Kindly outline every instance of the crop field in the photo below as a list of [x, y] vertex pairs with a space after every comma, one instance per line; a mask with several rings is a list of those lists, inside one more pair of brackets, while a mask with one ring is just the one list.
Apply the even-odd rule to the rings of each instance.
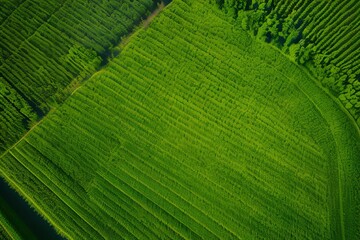
[[258, 41], [233, 23], [232, 19], [205, 0], [190, 1], [174, 0], [145, 28], [135, 32], [121, 48], [120, 54], [73, 92], [63, 104], [50, 113], [15, 145], [7, 150], [0, 158], [0, 174], [63, 236], [70, 239], [356, 239], [360, 237], [360, 184], [360, 133], [355, 122], [335, 98], [325, 92], [308, 73], [272, 46]]
[[[294, 25], [298, 25], [297, 31], [301, 33], [303, 40], [299, 45], [304, 44], [312, 58], [317, 70], [315, 74], [325, 86], [335, 93], [347, 109], [357, 121], [360, 127], [360, 22], [360, 1], [314, 1], [302, 0], [293, 5], [284, 3], [288, 1], [277, 4], [278, 8], [273, 12], [291, 19]], [[288, 6], [288, 8], [281, 8], [281, 6]]]
[[2, 152], [13, 144], [39, 119], [53, 107], [62, 102], [79, 82], [88, 77], [105, 61], [111, 47], [119, 42], [121, 37], [127, 34], [153, 6], [154, 2], [150, 0], [133, 1], [129, 0], [91, 1], [39, 0], [13, 0], [0, 2], [0, 130], [0, 152]]
[[355, 0], [347, 1], [341, 0], [325, 1], [300, 0], [296, 1], [288, 0], [264, 0], [260, 1], [226, 0], [209, 0], [235, 19], [238, 25], [247, 30], [258, 38], [276, 46], [291, 57], [295, 61], [309, 68], [318, 81], [335, 96], [337, 97], [360, 126], [360, 1]]

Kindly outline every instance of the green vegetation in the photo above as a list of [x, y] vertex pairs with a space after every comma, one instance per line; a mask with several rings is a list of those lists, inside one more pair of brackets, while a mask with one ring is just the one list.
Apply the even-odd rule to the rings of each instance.
[[36, 239], [32, 232], [22, 220], [13, 210], [1, 196], [0, 197], [0, 239], [6, 240], [8, 239], [10, 240], [15, 239]]
[[8, 221], [8, 217], [5, 217], [3, 213], [1, 211], [0, 214], [0, 239], [8, 240], [15, 239], [21, 239], [21, 238], [17, 232], [13, 227]]
[[295, 61], [309, 68], [314, 76], [334, 95], [338, 98], [360, 126], [360, 7], [360, 1], [355, 0], [347, 1], [342, 0], [328, 1], [321, 1], [301, 0], [297, 1], [289, 0], [209, 0], [215, 3], [229, 15], [235, 18], [238, 26], [248, 30], [259, 39], [273, 44], [289, 55]]
[[[18, 143], [3, 154], [0, 163], [0, 172], [65, 237], [75, 239], [110, 239], [127, 238], [150, 239], [200, 239], [357, 239], [360, 235], [360, 186], [358, 180], [360, 176], [360, 134], [355, 122], [348, 116], [340, 104], [318, 86], [309, 74], [271, 46], [257, 41], [207, 1], [177, 1], [172, 2], [146, 29], [138, 31], [120, 47], [121, 53], [79, 88], [60, 106], [49, 114]], [[75, 59], [91, 55], [80, 43], [67, 52]]]
[[13, 144], [37, 121], [53, 107], [64, 100], [82, 80], [90, 76], [101, 64], [106, 62], [107, 57], [110, 53], [112, 46], [118, 44], [121, 37], [126, 35], [155, 5], [155, 1], [149, 0], [134, 1], [130, 0], [119, 1], [115, 0], [99, 1], [95, 0], [83, 1], [77, 0], [73, 1], [57, 0], [30, 0], [26, 1], [12, 0], [0, 2], [0, 138], [0, 152], [2, 152]]

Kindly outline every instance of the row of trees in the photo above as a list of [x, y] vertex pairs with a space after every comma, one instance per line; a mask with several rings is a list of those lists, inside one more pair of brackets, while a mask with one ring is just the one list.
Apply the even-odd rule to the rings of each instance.
[[[310, 140], [305, 129], [301, 139], [293, 127], [298, 120], [285, 113], [289, 98], [286, 91], [294, 91], [290, 83], [281, 81], [282, 77], [278, 73], [271, 84], [266, 84], [273, 68], [264, 68], [261, 52], [250, 52], [233, 43], [235, 38], [242, 43], [250, 41], [241, 38], [243, 31], [235, 32], [227, 21], [206, 11], [200, 1], [192, 1], [189, 7], [183, 0], [168, 11], [164, 11], [148, 30], [140, 32], [127, 46], [119, 57], [92, 78], [18, 145], [0, 161], [0, 166], [41, 208], [51, 220], [72, 238], [102, 239], [133, 238], [188, 238], [223, 239], [264, 237], [284, 239], [292, 234], [305, 238], [326, 238], [328, 220], [324, 194], [327, 190], [322, 179], [326, 177], [322, 159], [312, 152], [316, 146], [306, 148], [303, 139]], [[74, 44], [61, 60], [76, 65], [91, 64], [96, 54], [79, 44]], [[287, 119], [280, 124], [279, 114]], [[318, 194], [322, 200], [313, 201]], [[297, 171], [307, 176], [300, 178]], [[323, 125], [316, 127], [321, 131]]]
[[[357, 85], [360, 79], [360, 71], [356, 63], [360, 58], [360, 53], [357, 48], [360, 36], [355, 34], [360, 19], [356, 17], [356, 10], [359, 6], [359, 2], [354, 1], [350, 4], [339, 0], [335, 1], [330, 4], [324, 4], [326, 2], [302, 0], [296, 3], [289, 0], [278, 1], [268, 0], [210, 0], [211, 3], [215, 4], [229, 15], [236, 19], [237, 24], [244, 29], [249, 31], [259, 39], [266, 42], [273, 44], [289, 55], [292, 60], [311, 69], [312, 71], [325, 87], [329, 89], [336, 97], [340, 97], [344, 105], [360, 124], [360, 111], [358, 107], [360, 102], [358, 95], [359, 91]], [[345, 50], [348, 54], [342, 54]]]

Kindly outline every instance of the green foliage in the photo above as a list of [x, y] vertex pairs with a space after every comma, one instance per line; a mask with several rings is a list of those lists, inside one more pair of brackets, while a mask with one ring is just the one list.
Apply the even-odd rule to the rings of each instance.
[[93, 72], [97, 69], [101, 62], [102, 61], [100, 56], [98, 56], [96, 52], [92, 50], [86, 48], [78, 44], [77, 43], [68, 50], [68, 54], [62, 56], [61, 61], [65, 63], [66, 64], [73, 64], [80, 65], [84, 72]]
[[[360, 2], [354, 3], [350, 3], [340, 0], [332, 1], [328, 3], [325, 1], [310, 1], [306, 0], [294, 1], [289, 0], [279, 1], [239, 1], [219, 1], [217, 4], [226, 13], [235, 18], [240, 22], [239, 26], [246, 30], [248, 30], [260, 40], [273, 44], [289, 55], [292, 60], [311, 69], [324, 86], [330, 90], [332, 94], [337, 97], [348, 87], [349, 82], [343, 78], [349, 79], [348, 69], [354, 72], [358, 70], [360, 56], [359, 45], [360, 37], [358, 28], [360, 20], [359, 16], [360, 12]], [[360, 117], [356, 111], [349, 111], [355, 119]], [[344, 103], [347, 109], [352, 109], [350, 103]]]
[[80, 1], [48, 0], [50, 1], [36, 0], [20, 1], [12, 0], [0, 3], [0, 18], [1, 22], [0, 31], [0, 104], [1, 108], [0, 117], [1, 132], [0, 137], [0, 153], [17, 141], [24, 132], [28, 130], [36, 121], [44, 116], [52, 107], [62, 103], [69, 94], [68, 87], [84, 80], [97, 70], [106, 59], [110, 48], [119, 42], [122, 36], [126, 35], [154, 6], [156, 1], [148, 0], [135, 1], [129, 0], [119, 1], [115, 0], [103, 1]]
[[[351, 234], [357, 230], [356, 209], [359, 171], [358, 171], [359, 136], [347, 115], [334, 102], [332, 98], [321, 90], [304, 71], [277, 51], [266, 45], [255, 41], [243, 30], [235, 28], [227, 16], [201, 1], [183, 1], [177, 0], [161, 13], [147, 29], [136, 33], [113, 61], [86, 82], [17, 145], [1, 158], [0, 170], [23, 190], [67, 237], [74, 239], [238, 239], [341, 239], [341, 226], [343, 217], [346, 234]], [[80, 56], [93, 56], [86, 49], [73, 45], [67, 59], [73, 60], [72, 52], [80, 51]]]

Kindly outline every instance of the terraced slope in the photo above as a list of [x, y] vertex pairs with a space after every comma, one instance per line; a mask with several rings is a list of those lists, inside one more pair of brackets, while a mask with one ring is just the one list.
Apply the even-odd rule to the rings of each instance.
[[1, 174], [53, 224], [65, 237], [76, 239], [109, 239], [128, 238], [151, 239], [167, 238], [176, 239], [238, 239], [356, 239], [359, 227], [359, 163], [360, 141], [358, 128], [336, 101], [324, 92], [308, 75], [279, 52], [267, 45], [256, 42], [245, 32], [234, 26], [225, 15], [204, 1], [184, 1], [176, 0], [147, 27], [133, 36], [117, 58], [83, 85], [60, 107], [51, 113], [20, 142], [1, 157], [0, 166]]
[[13, 0], [9, 1], [1, 1], [0, 6], [0, 153], [14, 143], [40, 118], [48, 112], [50, 108], [63, 101], [79, 82], [92, 74], [102, 61], [101, 57], [106, 58], [110, 51], [111, 46], [117, 44], [122, 36], [126, 35], [154, 5], [154, 1], [150, 0], [135, 1], [129, 0], [94, 1], [36, 0], [30, 0], [24, 1]]

